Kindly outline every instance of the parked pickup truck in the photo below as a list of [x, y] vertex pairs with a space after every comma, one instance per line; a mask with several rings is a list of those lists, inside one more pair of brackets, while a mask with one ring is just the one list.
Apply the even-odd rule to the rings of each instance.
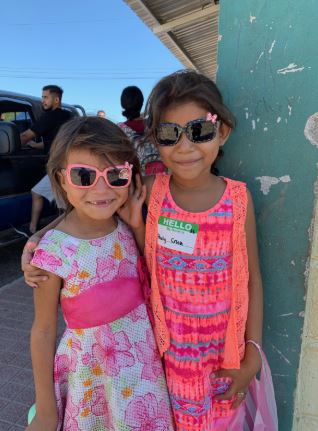
[[[31, 207], [31, 189], [45, 174], [45, 156], [42, 150], [37, 150], [21, 146], [20, 133], [26, 130], [41, 116], [43, 112], [40, 98], [0, 90], [0, 247], [24, 239], [23, 235], [16, 232], [30, 221]], [[62, 104], [63, 108], [71, 111], [74, 116], [85, 115], [85, 111], [81, 106]], [[56, 211], [55, 207], [46, 202], [44, 209], [43, 216], [48, 216]]]

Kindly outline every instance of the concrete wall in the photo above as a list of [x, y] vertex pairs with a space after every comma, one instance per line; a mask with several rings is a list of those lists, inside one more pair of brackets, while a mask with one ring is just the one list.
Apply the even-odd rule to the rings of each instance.
[[[308, 268], [308, 283], [305, 318], [303, 333], [301, 354], [296, 395], [294, 417], [294, 431], [318, 431], [318, 318], [317, 320], [318, 312], [318, 203], [317, 201], [315, 214], [313, 220], [313, 235], [312, 248]], [[318, 182], [315, 186], [318, 187]]]
[[[317, 175], [318, 143], [318, 120], [311, 116], [318, 111], [318, 30], [318, 6], [315, 0], [243, 0], [239, 1], [221, 0], [220, 9], [218, 72], [217, 81], [227, 103], [237, 118], [237, 128], [224, 148], [225, 154], [220, 164], [220, 171], [224, 175], [246, 181], [253, 195], [256, 209], [261, 263], [265, 294], [264, 346], [272, 369], [276, 393], [280, 426], [280, 431], [292, 430], [294, 399], [301, 348], [301, 338], [305, 305], [306, 285], [305, 273], [310, 249], [310, 227], [313, 215], [314, 201], [314, 185]], [[304, 363], [317, 368], [316, 375], [318, 379], [317, 344], [314, 353], [312, 349], [310, 359], [304, 355]], [[307, 123], [306, 138], [304, 131]], [[317, 330], [314, 335], [317, 342]]]

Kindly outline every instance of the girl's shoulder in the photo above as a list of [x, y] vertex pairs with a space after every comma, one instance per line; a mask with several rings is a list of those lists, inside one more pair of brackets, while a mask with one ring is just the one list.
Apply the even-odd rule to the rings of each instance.
[[221, 177], [225, 180], [229, 187], [232, 187], [246, 189], [246, 183], [242, 181], [236, 180], [226, 177]]
[[67, 277], [71, 270], [74, 261], [77, 255], [82, 241], [56, 229], [51, 229], [43, 236], [36, 248], [31, 263], [35, 266], [57, 275], [63, 278]]
[[[126, 238], [134, 238], [134, 235], [130, 227], [123, 221], [119, 218], [118, 219], [118, 225], [115, 232], [113, 232], [117, 234], [115, 236], [121, 239], [123, 234]], [[115, 240], [115, 238], [112, 239]]]
[[231, 196], [233, 200], [242, 199], [246, 200], [248, 189], [247, 191], [247, 186], [245, 182], [237, 180], [234, 180], [226, 177], [222, 177], [226, 182], [228, 191]]
[[240, 222], [245, 220], [248, 209], [252, 205], [252, 198], [250, 193], [245, 182], [222, 177], [227, 183], [228, 193], [233, 205], [234, 215], [234, 220], [240, 221]]
[[63, 245], [68, 244], [72, 244], [75, 246], [79, 246], [81, 241], [81, 239], [75, 237], [61, 230], [54, 228], [56, 229], [51, 229], [47, 231], [40, 241], [37, 248], [41, 247], [39, 248], [49, 249], [53, 247], [55, 248], [58, 246], [62, 247]]
[[159, 188], [161, 190], [165, 183], [166, 185], [170, 182], [169, 181], [171, 174], [167, 172], [159, 172], [161, 173], [157, 173], [154, 175], [150, 175], [143, 178], [143, 181], [146, 186], [147, 191], [146, 202], [147, 206], [149, 204], [150, 198], [153, 192], [157, 190]]

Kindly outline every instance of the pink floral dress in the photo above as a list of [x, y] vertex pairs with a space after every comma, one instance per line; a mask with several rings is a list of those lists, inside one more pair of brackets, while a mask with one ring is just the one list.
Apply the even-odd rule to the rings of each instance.
[[137, 267], [138, 253], [132, 234], [120, 220], [117, 229], [105, 237], [92, 240], [84, 240], [76, 238], [57, 230], [50, 230], [42, 239], [34, 255], [33, 264], [63, 278], [64, 282], [60, 297], [63, 314], [67, 325], [55, 355], [54, 372], [55, 391], [59, 415], [58, 431], [107, 431], [111, 430], [136, 431], [173, 431], [173, 424], [165, 378], [142, 294], [140, 294], [140, 278]]

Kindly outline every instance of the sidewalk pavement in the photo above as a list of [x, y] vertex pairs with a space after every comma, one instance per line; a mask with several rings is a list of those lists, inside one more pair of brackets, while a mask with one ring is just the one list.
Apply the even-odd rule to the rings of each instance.
[[[0, 431], [19, 431], [24, 430], [27, 424], [27, 414], [30, 407], [34, 402], [34, 389], [32, 368], [29, 344], [30, 332], [33, 320], [33, 290], [25, 284], [22, 277], [0, 288]], [[58, 336], [63, 332], [64, 325], [60, 316], [59, 323]]]

